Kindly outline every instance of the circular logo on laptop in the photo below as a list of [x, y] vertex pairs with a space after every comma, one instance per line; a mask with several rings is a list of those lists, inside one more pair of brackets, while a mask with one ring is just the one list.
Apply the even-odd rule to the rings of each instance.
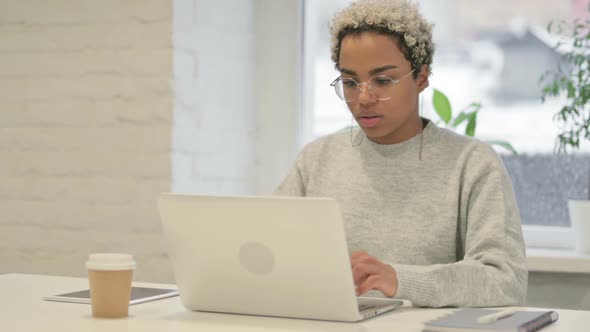
[[275, 263], [274, 257], [270, 249], [265, 244], [254, 242], [246, 242], [239, 248], [239, 259], [242, 266], [248, 271], [254, 274], [262, 275], [269, 274], [274, 269]]

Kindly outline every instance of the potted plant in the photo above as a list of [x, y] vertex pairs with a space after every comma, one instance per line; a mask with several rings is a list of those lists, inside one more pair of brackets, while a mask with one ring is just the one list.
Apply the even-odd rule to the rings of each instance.
[[[433, 106], [437, 114], [446, 127], [455, 130], [463, 123], [467, 121], [464, 134], [471, 137], [475, 136], [475, 132], [477, 123], [477, 116], [482, 107], [480, 103], [472, 103], [460, 111], [457, 115], [453, 117], [453, 113], [451, 105], [446, 95], [439, 90], [433, 89], [434, 91], [432, 100]], [[518, 153], [509, 142], [497, 140], [485, 141], [493, 146], [499, 146], [509, 151], [514, 154]]]
[[[590, 140], [590, 20], [575, 20], [571, 22], [560, 22], [556, 24], [552, 23], [547, 27], [548, 32], [568, 36], [562, 41], [557, 43], [554, 48], [564, 50], [563, 61], [556, 70], [549, 71], [542, 75], [540, 80], [543, 85], [542, 96], [543, 103], [547, 98], [565, 96], [565, 103], [555, 114], [553, 119], [558, 128], [559, 133], [556, 139], [555, 150], [557, 154], [566, 153], [570, 150], [578, 150], [582, 140]], [[576, 248], [583, 253], [590, 253], [590, 200], [569, 200], [570, 221], [577, 238]]]

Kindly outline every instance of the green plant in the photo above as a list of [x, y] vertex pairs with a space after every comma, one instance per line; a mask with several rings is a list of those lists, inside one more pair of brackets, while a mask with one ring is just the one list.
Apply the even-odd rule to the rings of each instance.
[[556, 24], [552, 21], [547, 28], [547, 32], [571, 36], [571, 41], [557, 43], [555, 49], [561, 49], [571, 48], [563, 54], [563, 64], [559, 65], [556, 71], [548, 71], [541, 76], [540, 82], [544, 84], [542, 92], [542, 99], [544, 103], [547, 97], [566, 96], [566, 102], [552, 118], [558, 127], [559, 133], [556, 139], [555, 149], [557, 153], [568, 153], [568, 148], [579, 149], [581, 139], [590, 140], [590, 20], [575, 20], [569, 23], [562, 21]]
[[[439, 90], [434, 89], [433, 99], [432, 100], [434, 108], [440, 119], [444, 123], [446, 127], [455, 130], [463, 123], [467, 121], [465, 128], [465, 135], [474, 138], [477, 124], [477, 115], [482, 107], [480, 103], [472, 103], [462, 110], [454, 118], [451, 105], [446, 95]], [[485, 141], [492, 145], [499, 146], [509, 151], [514, 154], [518, 154], [517, 152], [509, 142], [494, 140], [492, 141]]]

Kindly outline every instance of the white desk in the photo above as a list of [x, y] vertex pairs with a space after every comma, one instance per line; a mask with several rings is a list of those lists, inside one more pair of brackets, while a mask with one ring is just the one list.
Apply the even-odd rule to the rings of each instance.
[[[43, 296], [80, 290], [88, 288], [87, 279], [19, 274], [0, 274], [0, 293], [2, 297], [0, 304], [0, 326], [3, 331], [105, 331], [113, 332], [124, 331], [188, 331], [192, 332], [199, 331], [339, 331], [347, 332], [378, 331], [401, 331], [406, 332], [421, 331], [423, 322], [437, 317], [451, 309], [435, 309], [403, 308], [360, 323], [342, 323], [224, 314], [205, 313], [188, 311], [182, 306], [178, 297], [130, 306], [130, 317], [123, 319], [95, 319], [90, 316], [90, 306], [86, 304], [79, 304], [43, 301]], [[545, 328], [542, 332], [568, 331], [585, 331], [590, 325], [590, 311], [558, 310], [560, 317], [559, 321]], [[172, 285], [133, 283], [138, 286], [170, 287]]]

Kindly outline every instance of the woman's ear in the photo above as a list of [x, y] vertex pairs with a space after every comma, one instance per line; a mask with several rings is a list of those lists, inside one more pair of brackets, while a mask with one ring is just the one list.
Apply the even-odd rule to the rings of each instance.
[[421, 68], [417, 78], [418, 85], [418, 89], [419, 93], [421, 92], [429, 86], [429, 66], [425, 64]]

